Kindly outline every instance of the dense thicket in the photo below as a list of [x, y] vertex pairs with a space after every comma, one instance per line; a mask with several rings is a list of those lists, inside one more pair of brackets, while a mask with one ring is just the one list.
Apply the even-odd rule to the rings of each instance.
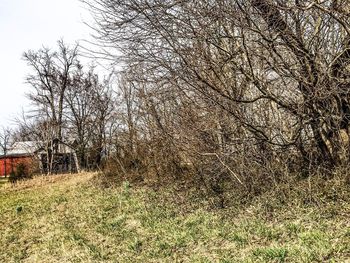
[[[76, 140], [83, 164], [87, 145], [95, 145], [99, 157], [108, 144], [111, 169], [126, 175], [133, 171], [142, 178], [159, 179], [172, 177], [178, 179], [185, 175], [197, 176], [215, 191], [220, 192], [220, 182], [228, 179], [249, 189], [256, 181], [268, 182], [280, 180], [286, 172], [302, 171], [307, 174], [318, 166], [330, 170], [349, 162], [349, 124], [350, 110], [349, 99], [350, 77], [350, 5], [345, 1], [327, 0], [323, 1], [301, 0], [278, 1], [274, 0], [228, 0], [206, 1], [158, 0], [84, 0], [94, 14], [96, 46], [100, 48], [97, 54], [115, 62], [122, 69], [118, 77], [116, 99], [114, 105], [106, 83], [100, 83], [92, 71], [84, 72], [76, 57], [76, 49], [66, 49], [61, 42], [59, 53], [51, 53], [47, 50], [26, 54], [25, 58], [36, 71], [36, 78], [27, 79], [38, 90], [50, 93], [50, 84], [65, 95], [57, 101], [57, 113], [50, 109], [44, 115], [55, 127], [64, 126], [62, 119], [67, 123], [64, 133], [72, 135]], [[46, 79], [47, 74], [40, 69], [48, 67], [57, 77]], [[43, 96], [38, 93], [30, 97], [35, 101]], [[64, 135], [59, 127], [54, 133], [59, 137]], [[50, 97], [38, 102], [50, 105]], [[53, 65], [42, 63], [42, 61], [53, 61]]]
[[199, 174], [208, 174], [220, 178], [228, 176], [243, 184], [249, 184], [252, 175], [261, 174], [264, 178], [270, 173], [276, 174], [276, 166], [289, 170], [294, 169], [307, 171], [311, 167], [322, 165], [330, 169], [349, 161], [349, 70], [350, 54], [349, 15], [350, 7], [347, 2], [331, 0], [323, 1], [298, 0], [292, 1], [256, 0], [247, 1], [233, 0], [206, 1], [152, 0], [87, 0], [88, 4], [95, 16], [97, 38], [104, 54], [111, 59], [124, 59], [124, 71], [120, 85], [123, 95], [125, 119], [124, 126], [126, 135], [120, 143], [133, 160], [143, 161], [152, 174], [173, 174], [189, 165], [195, 168]]

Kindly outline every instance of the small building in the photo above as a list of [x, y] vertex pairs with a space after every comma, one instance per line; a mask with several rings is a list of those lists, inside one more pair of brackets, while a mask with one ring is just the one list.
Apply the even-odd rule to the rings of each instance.
[[33, 165], [35, 155], [40, 149], [37, 142], [31, 141], [27, 141], [25, 142], [16, 142], [7, 150], [6, 154], [0, 155], [0, 176], [7, 176], [11, 174], [16, 172], [17, 168], [21, 163], [25, 167], [29, 167]]
[[[0, 176], [7, 176], [13, 173], [16, 173], [17, 169], [20, 165], [26, 169], [28, 173], [30, 168], [31, 172], [40, 173], [58, 173], [75, 172], [79, 171], [79, 166], [75, 152], [73, 148], [62, 142], [55, 140], [45, 145], [43, 142], [32, 141], [16, 142], [7, 150], [6, 154], [0, 155]], [[53, 150], [53, 145], [55, 145], [57, 149]]]
[[40, 165], [40, 169], [42, 173], [65, 173], [69, 172], [72, 173], [79, 172], [80, 169], [76, 153], [73, 147], [57, 139], [55, 139], [46, 144], [46, 147], [41, 148], [37, 155]]

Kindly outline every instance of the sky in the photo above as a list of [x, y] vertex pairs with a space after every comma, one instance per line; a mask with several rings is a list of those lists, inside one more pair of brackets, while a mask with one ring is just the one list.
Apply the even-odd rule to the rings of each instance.
[[83, 23], [92, 21], [90, 14], [79, 0], [0, 0], [0, 127], [15, 126], [14, 119], [29, 107], [29, 102], [25, 95], [31, 88], [25, 81], [26, 76], [31, 71], [22, 58], [24, 52], [30, 50], [37, 50], [44, 46], [55, 49], [58, 40], [63, 38], [66, 43], [73, 44], [84, 39], [91, 39], [90, 33], [92, 33], [88, 26]]

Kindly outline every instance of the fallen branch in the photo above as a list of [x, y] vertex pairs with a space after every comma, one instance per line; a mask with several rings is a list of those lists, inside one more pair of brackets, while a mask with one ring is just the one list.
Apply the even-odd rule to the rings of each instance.
[[233, 175], [240, 184], [244, 186], [244, 184], [240, 179], [236, 173], [232, 171], [232, 170], [228, 165], [224, 163], [220, 157], [219, 157], [217, 153], [203, 153], [200, 155], [207, 156], [216, 156], [220, 163]]

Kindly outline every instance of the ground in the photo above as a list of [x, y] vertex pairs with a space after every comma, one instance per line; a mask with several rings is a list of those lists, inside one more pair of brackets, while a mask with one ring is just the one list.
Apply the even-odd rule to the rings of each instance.
[[190, 195], [186, 197], [179, 193], [177, 197], [173, 189], [154, 189], [144, 186], [134, 186], [125, 181], [121, 186], [104, 188], [98, 182], [98, 174], [81, 174], [36, 178], [13, 187], [8, 184], [0, 189], [0, 262], [350, 262], [350, 203], [346, 193], [339, 198], [339, 192], [322, 201], [322, 208], [317, 204], [293, 202], [278, 206], [273, 202], [274, 198], [266, 199], [262, 198], [243, 208], [231, 207], [220, 209], [211, 208], [208, 202]]
[[6, 183], [8, 182], [8, 177], [6, 177], [0, 176], [0, 188]]

